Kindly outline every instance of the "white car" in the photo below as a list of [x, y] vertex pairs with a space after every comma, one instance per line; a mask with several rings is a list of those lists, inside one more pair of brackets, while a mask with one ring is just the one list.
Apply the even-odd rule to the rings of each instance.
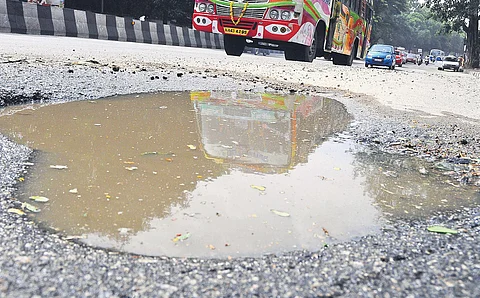
[[460, 65], [457, 57], [450, 55], [445, 57], [444, 57], [443, 61], [440, 63], [442, 63], [441, 66], [438, 67], [438, 70], [452, 69], [454, 71], [458, 71], [460, 67]]

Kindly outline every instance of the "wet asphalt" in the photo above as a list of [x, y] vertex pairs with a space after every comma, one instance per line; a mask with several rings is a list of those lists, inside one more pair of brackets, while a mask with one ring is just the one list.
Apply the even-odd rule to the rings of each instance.
[[[39, 227], [30, 215], [18, 215], [7, 211], [11, 208], [20, 208], [21, 203], [15, 200], [15, 189], [24, 177], [28, 177], [28, 165], [35, 162], [35, 152], [0, 135], [0, 297], [256, 297], [480, 297], [480, 209], [476, 207], [447, 212], [419, 220], [394, 219], [378, 234], [365, 237], [353, 241], [321, 247], [316, 251], [298, 251], [258, 258], [206, 259], [190, 259], [140, 256], [88, 247]], [[171, 66], [134, 66], [127, 68], [98, 64], [96, 60], [68, 63], [11, 57], [0, 57], [0, 106], [34, 102], [55, 103], [74, 100], [89, 100], [118, 95], [146, 92], [196, 90], [208, 87], [212, 90], [274, 90], [287, 92], [324, 93], [334, 97], [345, 104], [356, 120], [349, 132], [357, 141], [387, 152], [406, 154], [432, 160], [467, 158], [474, 172], [475, 159], [479, 158], [478, 124], [451, 117], [431, 118], [355, 100], [355, 95], [309, 86], [283, 83], [236, 75]], [[466, 183], [479, 186], [477, 175], [464, 178], [466, 173], [450, 173], [450, 179], [459, 185]], [[427, 227], [436, 224], [459, 230], [456, 235], [427, 232]]]

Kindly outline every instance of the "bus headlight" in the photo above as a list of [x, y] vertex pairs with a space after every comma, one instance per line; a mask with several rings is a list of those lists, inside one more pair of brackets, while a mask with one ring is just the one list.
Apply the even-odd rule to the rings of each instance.
[[199, 13], [200, 12], [205, 12], [207, 7], [208, 6], [204, 3], [200, 3], [198, 6]]
[[270, 9], [269, 16], [270, 18], [276, 20], [278, 19], [279, 15], [279, 14], [278, 10], [274, 9], [272, 9], [271, 11]]
[[209, 4], [207, 7], [207, 10], [205, 10], [209, 13], [213, 14], [214, 12], [214, 6], [213, 4]]
[[291, 15], [292, 15], [290, 11], [282, 11], [281, 15], [281, 19], [285, 21], [287, 21], [291, 19]]

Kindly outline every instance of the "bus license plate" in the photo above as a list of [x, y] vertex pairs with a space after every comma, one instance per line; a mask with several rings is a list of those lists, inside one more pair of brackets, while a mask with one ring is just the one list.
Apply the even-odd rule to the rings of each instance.
[[227, 27], [223, 29], [226, 34], [236, 35], [245, 36], [248, 34], [249, 30], [244, 29], [230, 28]]

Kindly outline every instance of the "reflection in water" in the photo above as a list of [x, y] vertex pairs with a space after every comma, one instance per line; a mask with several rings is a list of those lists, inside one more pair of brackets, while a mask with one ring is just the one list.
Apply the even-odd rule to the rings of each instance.
[[375, 204], [381, 208], [384, 215], [406, 218], [416, 218], [428, 216], [440, 210], [452, 210], [480, 203], [480, 193], [473, 186], [462, 186], [449, 180], [449, 178], [431, 164], [422, 159], [370, 151], [366, 149], [355, 154], [355, 160], [353, 164], [357, 176], [366, 177], [365, 191], [370, 197], [375, 198]]
[[328, 136], [346, 129], [351, 121], [351, 117], [340, 103], [330, 99], [297, 95], [249, 94], [235, 94], [231, 95], [224, 93], [197, 92], [192, 94], [192, 99], [194, 103], [202, 146], [208, 159], [212, 159], [219, 163], [227, 163], [256, 171], [271, 173], [285, 172], [298, 163], [306, 162], [309, 154]]
[[[35, 218], [69, 235], [82, 235], [87, 244], [150, 255], [197, 256], [256, 255], [302, 248], [316, 250], [330, 241], [345, 240], [378, 230], [382, 210], [391, 213], [393, 194], [404, 169], [397, 170], [396, 180], [378, 169], [385, 166], [375, 159], [377, 155], [359, 151], [349, 137], [337, 135], [348, 128], [351, 118], [341, 103], [331, 99], [294, 95], [282, 96], [270, 94], [194, 92], [189, 93], [166, 93], [113, 98], [91, 102], [76, 102], [47, 106], [14, 107], [1, 111], [0, 124], [1, 132], [37, 150], [35, 165], [19, 194], [20, 199], [27, 200], [30, 195], [42, 195], [51, 199], [47, 204], [34, 203], [43, 209]], [[427, 200], [434, 194], [427, 190], [419, 190]], [[49, 165], [65, 165], [67, 170], [52, 169]], [[426, 187], [439, 186], [431, 182], [427, 176], [425, 180], [431, 184], [418, 184]], [[410, 174], [405, 172], [406, 182]]]

